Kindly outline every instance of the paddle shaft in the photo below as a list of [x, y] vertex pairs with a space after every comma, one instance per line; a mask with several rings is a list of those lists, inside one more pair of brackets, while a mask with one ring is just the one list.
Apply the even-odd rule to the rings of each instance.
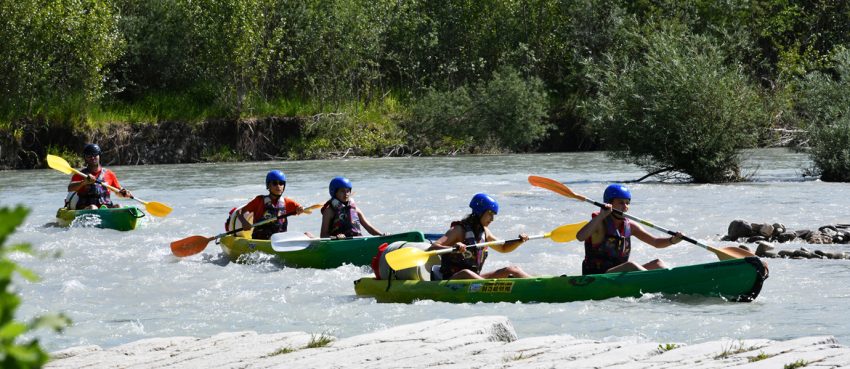
[[[120, 194], [121, 190], [104, 182], [99, 179], [95, 179], [95, 182], [104, 186], [116, 193]], [[89, 176], [72, 167], [69, 167], [73, 172], [84, 177], [88, 177]], [[138, 201], [143, 204], [147, 204], [147, 201], [142, 200], [133, 196], [130, 196], [131, 199]]]
[[[521, 237], [516, 239], [506, 240], [500, 240], [481, 243], [467, 246], [467, 250], [471, 249], [475, 249], [484, 247], [495, 246], [503, 245], [509, 242], [513, 242], [522, 241]], [[459, 247], [455, 246], [454, 247], [438, 250], [434, 250], [427, 253], [434, 255], [439, 255], [457, 251]], [[540, 239], [545, 238], [550, 236], [550, 232], [545, 234], [537, 235], [528, 237], [528, 240]]]
[[[643, 219], [621, 211], [617, 209], [612, 209], [613, 213], [630, 219], [668, 234], [672, 236], [676, 236], [676, 232], [672, 231], [660, 226], [654, 224], [648, 221]], [[686, 241], [701, 247], [708, 250], [714, 249], [712, 247], [704, 244], [688, 236], [682, 235], [682, 239]], [[589, 203], [593, 204], [601, 208], [605, 208], [605, 204], [587, 198], [581, 195], [578, 199], [582, 200]]]

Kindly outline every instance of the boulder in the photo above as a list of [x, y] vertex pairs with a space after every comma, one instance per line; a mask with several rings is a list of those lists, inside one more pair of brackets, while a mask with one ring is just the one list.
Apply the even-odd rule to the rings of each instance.
[[805, 230], [800, 230], [794, 231], [794, 232], [798, 238], [808, 239], [812, 232], [811, 230], [807, 230], [803, 229]]
[[746, 241], [748, 243], [756, 243], [760, 241], [767, 241], [767, 238], [761, 235], [750, 236]]
[[757, 244], [758, 246], [755, 254], [760, 257], [766, 257], [773, 258], [777, 256], [774, 246], [770, 243], [766, 241], [758, 241]]
[[770, 238], [773, 234], [774, 229], [772, 225], [766, 223], [762, 224], [756, 223], [752, 223], [751, 225], [754, 233], [757, 235], [760, 235], [766, 238]]
[[806, 242], [813, 244], [832, 244], [832, 237], [818, 231], [812, 231], [806, 238]]
[[736, 240], [739, 238], [750, 237], [754, 235], [753, 229], [750, 223], [746, 221], [742, 220], [733, 220], [729, 225], [726, 238], [727, 236], [729, 240]]
[[786, 231], [779, 234], [775, 237], [775, 240], [781, 243], [789, 242], [794, 240], [798, 237], [797, 236], [796, 232], [794, 232]]
[[783, 224], [779, 223], [775, 223], [772, 225], [773, 229], [772, 237], [776, 237], [781, 234], [786, 232], [787, 230], [786, 226]]

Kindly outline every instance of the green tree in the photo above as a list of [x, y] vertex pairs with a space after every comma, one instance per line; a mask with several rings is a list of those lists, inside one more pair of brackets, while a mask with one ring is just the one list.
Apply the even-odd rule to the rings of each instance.
[[35, 281], [39, 278], [31, 271], [16, 264], [6, 256], [10, 253], [16, 252], [33, 253], [29, 244], [22, 244], [5, 246], [5, 242], [8, 236], [22, 223], [28, 212], [24, 207], [18, 207], [14, 209], [0, 208], [0, 365], [4, 368], [41, 368], [49, 358], [46, 352], [41, 348], [37, 339], [21, 343], [19, 336], [37, 328], [51, 328], [59, 331], [71, 322], [62, 315], [47, 315], [39, 317], [28, 323], [19, 322], [14, 320], [14, 315], [21, 301], [12, 287], [12, 278], [15, 273], [31, 281]]
[[850, 182], [850, 50], [844, 49], [837, 52], [834, 58], [834, 67], [830, 73], [820, 72], [812, 72], [797, 83], [799, 91], [796, 103], [796, 110], [800, 125], [805, 128], [808, 148], [815, 167], [815, 172], [825, 181]]
[[95, 101], [105, 93], [103, 82], [109, 74], [108, 65], [118, 57], [123, 44], [116, 25], [117, 17], [113, 12], [109, 2], [105, 0], [63, 0], [51, 1], [22, 0], [0, 2], [0, 55], [4, 56], [0, 67], [0, 109], [8, 119], [38, 116], [53, 103], [80, 103], [78, 110], [84, 111], [90, 102]]
[[547, 95], [542, 82], [538, 77], [524, 78], [514, 69], [506, 67], [494, 73], [492, 79], [480, 81], [470, 88], [462, 87], [448, 91], [432, 90], [414, 103], [411, 115], [405, 124], [408, 131], [412, 133], [412, 144], [416, 147], [424, 147], [435, 152], [451, 152], [466, 148], [473, 150], [497, 151], [512, 150], [527, 150], [538, 140], [545, 136], [550, 126], [545, 120], [548, 103]]
[[768, 122], [758, 90], [748, 82], [740, 67], [725, 65], [725, 57], [720, 48], [710, 37], [693, 34], [680, 27], [663, 26], [639, 38], [639, 48], [646, 51], [639, 55], [610, 53], [606, 63], [592, 64], [592, 78], [598, 81], [598, 95], [582, 107], [592, 123], [591, 128], [602, 138], [604, 146], [615, 156], [641, 166], [652, 172], [670, 170], [687, 174], [696, 182], [718, 182], [740, 180], [740, 168], [739, 149], [753, 146], [761, 130], [765, 129]]

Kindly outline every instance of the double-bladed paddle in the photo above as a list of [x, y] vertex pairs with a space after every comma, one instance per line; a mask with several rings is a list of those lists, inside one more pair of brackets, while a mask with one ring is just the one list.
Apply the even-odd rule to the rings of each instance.
[[[528, 182], [534, 186], [543, 188], [573, 199], [590, 203], [599, 207], [604, 207], [605, 205], [581, 195], [573, 192], [569, 187], [558, 181], [549, 178], [532, 175], [528, 177]], [[715, 254], [721, 260], [737, 259], [757, 256], [750, 252], [736, 247], [725, 247], [720, 249], [707, 245], [687, 236], [683, 236], [683, 240], [703, 248]], [[650, 222], [627, 213], [624, 213], [614, 208], [612, 212], [671, 235], [677, 234], [672, 231], [656, 225]]]
[[[64, 158], [48, 154], [46, 158], [48, 166], [63, 173], [68, 174], [75, 173], [84, 177], [87, 175], [72, 167]], [[148, 212], [153, 215], [159, 217], [165, 217], [174, 209], [162, 203], [153, 201], [144, 201], [135, 197], [130, 198], [143, 204]], [[102, 182], [98, 179], [94, 180], [100, 184], [119, 194], [121, 190], [115, 187]]]
[[[389, 266], [395, 270], [401, 270], [413, 267], [424, 265], [431, 256], [444, 254], [456, 251], [457, 247], [438, 250], [425, 251], [411, 247], [407, 247], [392, 251], [386, 255], [386, 260]], [[530, 236], [527, 240], [546, 238], [550, 238], [556, 242], [568, 242], [576, 239], [576, 233], [587, 223], [587, 221], [571, 224], [566, 224], [558, 227], [550, 232], [540, 235]], [[519, 241], [522, 239], [518, 239], [493, 241], [469, 246], [466, 249], [503, 245], [509, 242]], [[514, 251], [512, 249], [504, 252]]]
[[[203, 251], [210, 241], [229, 235], [236, 234], [244, 229], [239, 228], [210, 237], [206, 237], [197, 235], [191, 236], [175, 241], [170, 244], [171, 250], [174, 255], [178, 257], [185, 257], [197, 254]], [[288, 213], [278, 217], [270, 218], [254, 223], [252, 227], [260, 226], [277, 220], [283, 218], [298, 214]], [[303, 209], [303, 214], [309, 214], [314, 210], [320, 208], [322, 204], [316, 204]]]

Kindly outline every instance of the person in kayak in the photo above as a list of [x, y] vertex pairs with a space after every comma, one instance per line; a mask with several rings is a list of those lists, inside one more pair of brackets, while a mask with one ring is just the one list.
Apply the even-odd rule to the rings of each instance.
[[657, 248], [664, 248], [680, 242], [684, 236], [679, 232], [670, 237], [656, 237], [649, 233], [639, 223], [632, 223], [629, 219], [615, 213], [615, 209], [624, 213], [628, 211], [631, 198], [631, 194], [627, 187], [621, 184], [610, 184], [604, 192], [603, 199], [605, 206], [601, 210], [592, 214], [592, 220], [579, 230], [576, 236], [578, 240], [585, 242], [585, 257], [582, 263], [582, 275], [646, 270], [667, 268], [666, 264], [658, 258], [642, 265], [628, 260], [631, 249], [631, 236], [633, 235], [645, 243]]
[[[243, 231], [248, 231], [253, 229], [252, 239], [266, 240], [270, 239], [272, 234], [287, 231], [288, 222], [286, 216], [301, 214], [304, 209], [299, 203], [288, 197], [283, 197], [286, 185], [286, 176], [281, 170], [273, 170], [268, 172], [265, 181], [267, 190], [269, 191], [269, 195], [258, 195], [248, 203], [242, 207], [236, 210], [236, 217], [242, 225]], [[255, 223], [269, 218], [277, 218], [277, 221], [272, 222], [256, 227], [252, 227], [252, 223], [247, 220], [246, 216], [248, 213], [253, 214], [253, 220]]]
[[321, 208], [322, 220], [320, 237], [336, 239], [349, 238], [362, 235], [361, 226], [371, 235], [382, 236], [387, 234], [380, 231], [367, 220], [363, 213], [356, 205], [351, 196], [352, 187], [352, 182], [345, 177], [337, 176], [332, 179], [329, 185], [329, 193], [331, 197]]
[[104, 183], [120, 189], [119, 196], [126, 198], [131, 198], [132, 194], [121, 186], [117, 179], [116, 175], [112, 171], [102, 167], [100, 161], [101, 149], [98, 144], [91, 143], [84, 146], [82, 154], [86, 167], [80, 170], [85, 176], [74, 173], [67, 188], [69, 193], [65, 201], [67, 208], [72, 210], [89, 209], [95, 209], [105, 206], [111, 208], [120, 207], [111, 201], [110, 190], [100, 183]]
[[[482, 273], [482, 268], [488, 254], [486, 246], [482, 248], [468, 249], [470, 245], [499, 240], [490, 231], [488, 227], [493, 221], [498, 212], [499, 206], [495, 199], [484, 193], [474, 195], [469, 205], [473, 211], [462, 220], [452, 222], [449, 230], [440, 238], [431, 245], [428, 250], [436, 250], [450, 248], [457, 248], [456, 252], [441, 255], [441, 264], [439, 270], [439, 276], [443, 279], [479, 279], [502, 278], [524, 278], [532, 277], [517, 266], [509, 266], [493, 271]], [[502, 252], [510, 252], [529, 239], [525, 233], [519, 235], [520, 240], [507, 242], [503, 245], [493, 247]]]

